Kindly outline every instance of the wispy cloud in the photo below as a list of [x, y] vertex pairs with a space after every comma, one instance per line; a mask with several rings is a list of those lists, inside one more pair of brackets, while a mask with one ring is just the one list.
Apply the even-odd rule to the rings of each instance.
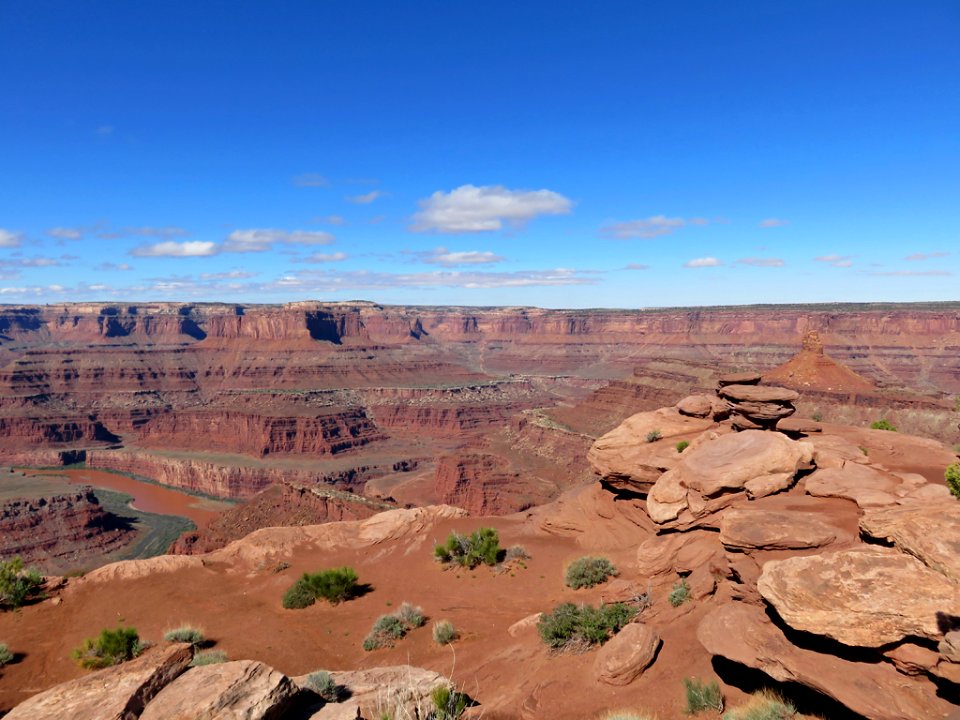
[[305, 173], [295, 176], [292, 180], [293, 184], [298, 187], [327, 187], [331, 184], [328, 179], [322, 175], [317, 173]]
[[314, 219], [314, 222], [330, 224], [330, 225], [339, 226], [346, 224], [345, 218], [339, 215], [330, 215], [326, 216], [320, 217]]
[[187, 241], [183, 242], [169, 241], [164, 241], [158, 243], [141, 245], [131, 250], [129, 254], [136, 257], [202, 257], [215, 255], [218, 251], [217, 243], [206, 241]]
[[695, 218], [687, 219], [676, 217], [672, 218], [662, 215], [658, 215], [647, 218], [628, 221], [611, 223], [600, 228], [600, 232], [603, 236], [619, 240], [636, 239], [651, 239], [670, 234], [687, 225], [703, 226], [710, 222], [703, 218]]
[[300, 230], [290, 231], [266, 228], [268, 229], [247, 229], [234, 231], [229, 234], [221, 249], [225, 252], [239, 253], [262, 252], [270, 250], [275, 244], [298, 245], [327, 245], [333, 243], [335, 239], [332, 234], [320, 231], [304, 231]]
[[202, 273], [199, 277], [203, 280], [225, 280], [230, 279], [234, 280], [247, 279], [255, 277], [257, 273], [240, 270], [231, 270], [231, 271], [211, 273]]
[[0, 248], [13, 248], [21, 246], [23, 237], [21, 233], [1, 228], [0, 229]]
[[852, 260], [853, 256], [843, 255], [831, 254], [829, 255], [819, 256], [814, 258], [814, 261], [828, 264], [834, 267], [841, 268], [847, 268], [852, 266], [853, 264]]
[[429, 197], [419, 201], [420, 210], [414, 215], [410, 229], [415, 232], [463, 233], [472, 232], [488, 232], [502, 229], [505, 223], [512, 226], [521, 226], [541, 215], [555, 215], [570, 214], [573, 203], [567, 198], [551, 190], [512, 190], [502, 186], [475, 186], [467, 184], [447, 192], [437, 191]]
[[935, 251], [937, 252], [923, 253], [916, 253], [906, 256], [903, 260], [910, 261], [923, 261], [931, 259], [942, 258], [949, 256], [950, 253], [943, 251]]
[[645, 264], [635, 263], [628, 263], [623, 269], [630, 270], [646, 270], [650, 268], [650, 266]]
[[96, 233], [97, 237], [104, 239], [112, 239], [130, 237], [169, 238], [178, 237], [183, 237], [189, 235], [188, 231], [181, 227], [173, 226], [141, 226], [139, 227], [125, 227], [114, 230], [106, 229], [99, 229]]
[[736, 264], [741, 264], [756, 267], [762, 267], [766, 268], [775, 267], [783, 267], [785, 264], [784, 259], [772, 257], [770, 258], [752, 257], [735, 260]]
[[899, 277], [942, 277], [953, 276], [952, 272], [940, 270], [918, 271], [912, 271], [903, 270], [899, 271], [890, 271], [872, 272], [871, 275], [876, 276]]
[[722, 261], [714, 257], [704, 257], [693, 259], [684, 264], [684, 268], [697, 268], [718, 267], [723, 265]]
[[318, 264], [345, 261], [349, 256], [343, 252], [335, 252], [333, 253], [314, 253], [303, 258], [302, 257], [302, 262], [309, 263], [314, 263]]
[[46, 234], [51, 237], [62, 240], [77, 240], [82, 239], [84, 232], [81, 228], [67, 227], [58, 227], [47, 229]]
[[124, 263], [103, 262], [93, 268], [99, 271], [130, 271], [133, 269], [131, 265]]
[[396, 273], [361, 271], [345, 272], [323, 271], [302, 271], [277, 280], [277, 285], [286, 288], [296, 287], [305, 290], [328, 292], [336, 290], [359, 290], [392, 287], [426, 288], [441, 287], [452, 287], [468, 289], [479, 289], [546, 286], [584, 285], [597, 283], [595, 273], [562, 268], [551, 270], [540, 270], [509, 272], [441, 271], [425, 273]]
[[107, 137], [113, 135], [115, 131], [115, 127], [111, 125], [102, 125], [96, 128], [95, 133], [99, 136], [103, 137]]
[[761, 220], [757, 225], [762, 228], [772, 228], [781, 227], [790, 224], [788, 220], [777, 218], [769, 218]]
[[476, 265], [491, 264], [502, 262], [505, 258], [489, 251], [451, 251], [444, 247], [437, 247], [432, 250], [419, 252], [403, 251], [407, 254], [415, 256], [421, 262], [449, 267], [465, 265]]
[[354, 204], [359, 204], [363, 205], [372, 203], [387, 194], [379, 190], [374, 190], [369, 193], [346, 197], [346, 200]]

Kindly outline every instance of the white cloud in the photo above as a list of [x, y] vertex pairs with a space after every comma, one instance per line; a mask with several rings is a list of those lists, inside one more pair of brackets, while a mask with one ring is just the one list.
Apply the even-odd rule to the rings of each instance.
[[646, 270], [650, 268], [650, 266], [645, 264], [635, 263], [630, 263], [623, 269], [630, 270]]
[[22, 234], [1, 228], [0, 229], [0, 248], [9, 248], [20, 247], [22, 243]]
[[481, 289], [515, 287], [584, 285], [597, 283], [594, 273], [563, 268], [550, 270], [519, 271], [515, 272], [441, 271], [422, 273], [400, 273], [357, 271], [346, 272], [313, 270], [301, 271], [292, 276], [287, 276], [273, 284], [280, 287], [294, 286], [313, 291], [360, 290], [390, 287], [428, 288], [437, 287], [453, 287], [469, 289]]
[[340, 252], [336, 252], [328, 254], [320, 253], [315, 253], [303, 258], [302, 262], [313, 263], [318, 263], [339, 262], [347, 259], [348, 257], [346, 253]]
[[832, 254], [828, 255], [820, 256], [814, 258], [814, 261], [828, 264], [834, 267], [841, 268], [847, 268], [853, 266], [852, 256]]
[[240, 270], [233, 270], [231, 271], [212, 273], [202, 273], [199, 277], [203, 280], [245, 279], [256, 277], [257, 273]]
[[426, 232], [457, 233], [495, 231], [501, 229], [505, 223], [516, 226], [521, 226], [539, 215], [561, 215], [571, 213], [572, 202], [567, 198], [553, 191], [544, 189], [532, 191], [522, 190], [511, 190], [503, 186], [483, 186], [463, 185], [447, 193], [438, 191], [419, 202], [420, 209], [413, 217], [413, 223], [410, 229], [416, 232]]
[[329, 180], [325, 177], [316, 173], [305, 173], [295, 176], [293, 179], [293, 185], [300, 187], [328, 187], [330, 184]]
[[80, 240], [83, 236], [83, 232], [80, 228], [60, 227], [55, 227], [47, 230], [46, 234], [51, 237], [64, 240]]
[[749, 257], [736, 260], [736, 263], [757, 267], [783, 267], [785, 264], [784, 260], [780, 258], [772, 258]]
[[438, 247], [430, 251], [413, 253], [421, 262], [449, 267], [464, 265], [495, 264], [502, 261], [506, 258], [489, 251], [450, 251], [444, 247]]
[[129, 271], [133, 269], [132, 266], [126, 263], [122, 263], [102, 262], [93, 269], [100, 271]]
[[600, 232], [603, 236], [621, 240], [632, 239], [648, 239], [671, 234], [680, 228], [688, 224], [701, 226], [709, 223], [704, 218], [693, 218], [688, 220], [683, 218], [670, 218], [662, 215], [658, 215], [643, 219], [612, 223], [600, 228]]
[[786, 225], [790, 222], [787, 220], [776, 218], [769, 218], [761, 220], [757, 225], [762, 228], [772, 228], [781, 227]]
[[333, 243], [335, 238], [332, 234], [320, 231], [288, 231], [268, 228], [266, 229], [255, 229], [237, 230], [230, 233], [222, 247], [223, 252], [245, 253], [250, 252], [262, 252], [270, 250], [274, 244], [325, 245]]
[[950, 272], [941, 270], [917, 271], [894, 271], [874, 272], [869, 274], [875, 276], [902, 277], [945, 277], [954, 275]]
[[714, 257], [704, 257], [702, 258], [696, 258], [691, 260], [684, 264], [684, 267], [689, 268], [695, 268], [716, 267], [724, 265], [722, 261]]
[[183, 242], [165, 241], [159, 243], [138, 246], [130, 251], [131, 255], [138, 257], [199, 257], [216, 255], [219, 249], [215, 243], [207, 241], [189, 241]]
[[374, 190], [369, 193], [347, 197], [347, 201], [356, 204], [369, 204], [384, 196], [386, 194], [379, 190]]
[[949, 256], [949, 252], [940, 251], [935, 252], [925, 253], [916, 253], [906, 256], [903, 260], [910, 261], [924, 261], [930, 259], [941, 258]]
[[140, 227], [126, 227], [115, 230], [101, 230], [97, 232], [97, 236], [103, 239], [113, 239], [132, 236], [162, 238], [182, 237], [189, 235], [188, 231], [183, 228], [174, 226], [142, 226]]
[[317, 218], [316, 217], [315, 222], [327, 223], [331, 225], [340, 226], [346, 224], [345, 218], [339, 215], [331, 215], [323, 217]]

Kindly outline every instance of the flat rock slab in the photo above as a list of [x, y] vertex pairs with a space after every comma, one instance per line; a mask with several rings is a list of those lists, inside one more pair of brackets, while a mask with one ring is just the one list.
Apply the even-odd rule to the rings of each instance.
[[894, 543], [901, 550], [920, 559], [926, 566], [960, 583], [960, 502], [947, 501], [934, 504], [914, 504], [866, 511], [860, 521], [861, 531], [872, 537]]
[[[452, 687], [450, 680], [436, 672], [409, 665], [377, 667], [366, 670], [331, 672], [332, 677], [335, 683], [344, 687], [349, 691], [350, 697], [340, 703], [328, 703], [310, 716], [310, 720], [354, 720], [359, 716], [371, 718], [389, 717], [394, 718], [413, 718], [419, 708], [432, 707], [431, 694], [438, 686]], [[305, 686], [308, 675], [294, 679], [301, 687]]]
[[144, 706], [166, 686], [186, 670], [193, 657], [192, 649], [189, 645], [177, 644], [148, 652], [136, 659], [113, 667], [107, 668], [61, 684], [28, 699], [13, 709], [4, 717], [14, 720], [124, 720], [139, 717]]
[[942, 614], [960, 616], [960, 585], [927, 567], [916, 558], [885, 547], [864, 547], [839, 552], [797, 557], [765, 563], [758, 584], [759, 593], [791, 628], [831, 638], [849, 646], [877, 647], [915, 636], [937, 641], [944, 635], [940, 625]]
[[803, 435], [823, 432], [821, 424], [815, 421], [802, 418], [797, 418], [791, 417], [781, 419], [776, 426], [776, 430], [789, 434]]
[[621, 686], [629, 684], [638, 678], [653, 662], [661, 642], [659, 635], [650, 626], [640, 623], [629, 623], [620, 632], [601, 647], [597, 654], [594, 665], [594, 677], [599, 681], [610, 685]]
[[724, 513], [720, 523], [720, 540], [725, 547], [747, 550], [779, 550], [819, 548], [831, 544], [839, 539], [850, 540], [852, 536], [825, 520], [818, 513], [793, 510], [766, 510], [759, 508], [732, 508]]
[[299, 688], [287, 677], [260, 662], [244, 660], [203, 666], [192, 668], [163, 689], [147, 706], [140, 718], [145, 720], [281, 720]]
[[840, 467], [819, 469], [806, 478], [805, 490], [808, 494], [818, 497], [834, 497], [852, 500], [861, 508], [880, 507], [897, 503], [898, 492], [903, 480], [893, 475], [855, 462], [844, 464]]
[[889, 663], [869, 663], [848, 661], [834, 655], [820, 653], [793, 645], [769, 620], [761, 608], [743, 603], [731, 603], [717, 608], [701, 620], [696, 636], [707, 652], [764, 672], [778, 682], [796, 682], [811, 688], [837, 701], [854, 712], [872, 720], [935, 720], [947, 718], [954, 709], [953, 705], [937, 696], [937, 687], [926, 679], [905, 677]]
[[718, 436], [684, 452], [678, 464], [658, 479], [648, 495], [647, 508], [651, 518], [660, 525], [675, 519], [685, 510], [690, 510], [696, 517], [713, 508], [704, 501], [729, 492], [742, 491], [748, 482], [771, 478], [782, 484], [785, 476], [791, 480], [799, 468], [812, 461], [813, 448], [808, 444], [791, 440], [782, 434], [751, 430], [738, 433]]
[[762, 376], [760, 373], [749, 371], [744, 372], [728, 373], [719, 376], [717, 382], [719, 387], [723, 387], [731, 385], [755, 385], [762, 381]]
[[791, 403], [799, 399], [800, 394], [796, 391], [781, 387], [738, 384], [733, 384], [719, 388], [718, 393], [721, 397], [735, 402], [756, 403], [773, 403], [780, 404]]

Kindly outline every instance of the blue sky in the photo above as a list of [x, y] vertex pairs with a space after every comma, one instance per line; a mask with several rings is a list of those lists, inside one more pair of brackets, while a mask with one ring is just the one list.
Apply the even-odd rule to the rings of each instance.
[[568, 2], [176, 2], [0, 0], [0, 303], [156, 300], [254, 302], [363, 299], [399, 304], [536, 305], [551, 307], [631, 307], [788, 302], [953, 300], [960, 271], [960, 7], [956, 1]]

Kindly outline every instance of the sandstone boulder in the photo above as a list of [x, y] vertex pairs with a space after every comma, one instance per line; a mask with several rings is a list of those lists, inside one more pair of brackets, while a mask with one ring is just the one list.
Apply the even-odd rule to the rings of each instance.
[[902, 551], [919, 558], [926, 566], [960, 583], [960, 503], [948, 502], [933, 504], [911, 504], [895, 507], [867, 510], [860, 520], [860, 530], [871, 537], [891, 542]]
[[931, 672], [938, 664], [940, 657], [936, 651], [911, 643], [904, 643], [884, 652], [883, 655], [891, 661], [898, 671], [907, 675], [918, 675]]
[[723, 554], [723, 550], [717, 539], [716, 533], [698, 530], [687, 532], [653, 536], [644, 541], [639, 547], [637, 553], [637, 569], [641, 577], [649, 578], [666, 575], [689, 572], [698, 567], [711, 567], [717, 563]]
[[848, 661], [835, 655], [819, 653], [793, 644], [768, 619], [762, 608], [738, 603], [730, 603], [714, 610], [701, 621], [697, 631], [698, 640], [708, 652], [765, 673], [778, 682], [795, 682], [811, 688], [835, 700], [856, 713], [872, 720], [934, 720], [948, 718], [954, 706], [939, 697], [936, 686], [923, 678], [908, 678], [901, 674], [889, 663], [861, 662]]
[[196, 720], [203, 718], [222, 720], [281, 720], [299, 689], [290, 679], [260, 662], [243, 660], [192, 668], [163, 689], [146, 707], [139, 720]]
[[810, 434], [823, 432], [821, 424], [815, 421], [801, 418], [785, 417], [778, 421], [776, 427], [777, 430], [791, 436], [804, 436]]
[[676, 520], [682, 512], [689, 511], [691, 521], [716, 510], [716, 505], [707, 501], [729, 493], [744, 491], [745, 485], [752, 481], [771, 481], [786, 487], [799, 468], [807, 466], [812, 459], [813, 447], [805, 443], [793, 441], [780, 434], [757, 431], [745, 431], [740, 433], [720, 436], [684, 452], [678, 464], [659, 478], [648, 495], [647, 508], [651, 518], [660, 525]]
[[63, 683], [28, 699], [13, 709], [4, 717], [14, 720], [125, 720], [138, 717], [145, 706], [165, 687], [187, 669], [193, 655], [191, 645], [178, 644], [149, 651], [137, 659]]
[[840, 467], [819, 469], [806, 478], [805, 487], [807, 493], [817, 497], [833, 497], [853, 500], [860, 508], [880, 507], [895, 504], [898, 496], [897, 491], [902, 481], [895, 476], [858, 463], [845, 463]]
[[[676, 408], [664, 408], [656, 411], [638, 413], [628, 418], [616, 428], [596, 440], [588, 453], [588, 459], [594, 469], [604, 480], [617, 486], [621, 485], [644, 493], [657, 480], [664, 471], [672, 467], [679, 461], [680, 455], [668, 439], [674, 436], [700, 432], [714, 425], [711, 420], [682, 415]], [[654, 431], [659, 432], [663, 439], [655, 442], [648, 442], [647, 437]]]
[[705, 418], [712, 415], [714, 398], [707, 395], [693, 395], [681, 399], [676, 405], [677, 410], [683, 415], [700, 418]]
[[949, 662], [960, 663], [960, 630], [953, 630], [946, 633], [944, 637], [938, 645], [938, 650], [941, 656]]
[[[432, 708], [431, 693], [439, 686], [452, 687], [449, 679], [436, 672], [408, 665], [403, 665], [331, 673], [334, 681], [347, 689], [350, 697], [341, 702], [327, 704], [309, 716], [311, 720], [354, 720], [358, 715], [367, 718], [391, 717], [400, 718], [426, 717], [426, 713], [417, 714], [422, 708]], [[293, 679], [301, 686], [305, 686], [308, 675]]]
[[655, 657], [661, 641], [659, 636], [653, 628], [641, 623], [630, 623], [599, 649], [594, 665], [594, 676], [599, 682], [620, 686], [630, 684], [643, 673], [645, 669], [651, 665]]
[[813, 512], [785, 510], [768, 510], [749, 508], [733, 508], [724, 513], [720, 523], [720, 540], [726, 547], [749, 551], [761, 549], [770, 550], [806, 549], [827, 546], [840, 538], [851, 539], [849, 535]]
[[877, 647], [915, 637], [937, 640], [944, 634], [940, 624], [942, 615], [960, 616], [960, 585], [927, 567], [915, 558], [885, 547], [864, 547], [819, 555], [794, 557], [765, 563], [757, 585], [761, 596], [775, 608], [780, 617], [792, 628], [831, 638], [849, 646]]
[[719, 376], [717, 382], [720, 388], [731, 385], [755, 385], [761, 382], [762, 377], [760, 373], [749, 371], [723, 374]]
[[733, 384], [722, 387], [717, 391], [720, 396], [736, 403], [784, 404], [796, 401], [800, 396], [798, 392], [783, 387], [739, 384]]

